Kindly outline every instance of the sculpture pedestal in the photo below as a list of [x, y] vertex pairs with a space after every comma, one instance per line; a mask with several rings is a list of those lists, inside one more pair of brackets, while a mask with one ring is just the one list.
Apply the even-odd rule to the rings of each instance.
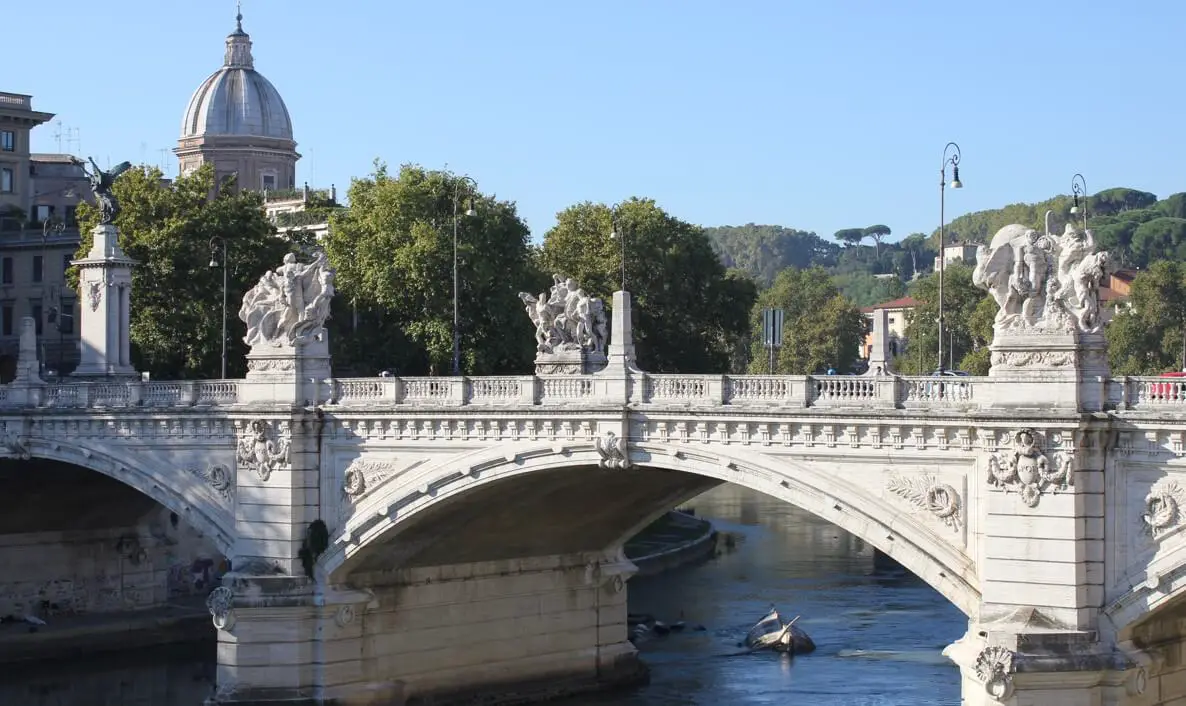
[[268, 402], [289, 403], [300, 406], [313, 405], [323, 402], [326, 395], [322, 389], [322, 383], [332, 377], [331, 360], [328, 348], [327, 333], [323, 330], [311, 340], [291, 346], [255, 345], [247, 355], [248, 369], [246, 376], [247, 385], [241, 386], [246, 394], [242, 395], [244, 402]]
[[992, 385], [992, 389], [997, 396], [991, 402], [993, 406], [1050, 409], [1068, 408], [1083, 411], [1097, 411], [1102, 409], [1106, 398], [1106, 381], [1109, 374], [1105, 339], [1102, 333], [1084, 333], [1076, 331], [1051, 331], [1032, 329], [1023, 331], [996, 331], [991, 346], [991, 367], [988, 376], [1002, 382], [1017, 382], [1014, 386]]
[[72, 377], [138, 376], [130, 361], [130, 296], [132, 283], [131, 270], [137, 262], [127, 257], [118, 246], [118, 231], [114, 225], [98, 225], [93, 230], [93, 245], [85, 258], [71, 261], [79, 267], [79, 284], [82, 296], [80, 335], [80, 361]]
[[568, 375], [591, 374], [603, 370], [607, 364], [607, 358], [605, 354], [601, 353], [578, 351], [568, 351], [559, 353], [539, 353], [535, 360], [535, 375]]

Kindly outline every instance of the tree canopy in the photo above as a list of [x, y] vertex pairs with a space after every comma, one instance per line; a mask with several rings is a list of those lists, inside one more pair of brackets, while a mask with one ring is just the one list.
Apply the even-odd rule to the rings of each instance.
[[861, 353], [861, 345], [866, 328], [865, 321], [859, 310], [840, 293], [821, 267], [802, 270], [788, 268], [779, 273], [771, 287], [761, 293], [750, 315], [752, 339], [749, 371], [756, 374], [769, 372], [768, 355], [762, 340], [762, 311], [766, 308], [780, 308], [784, 310], [783, 344], [776, 354], [775, 372], [781, 374], [819, 374], [833, 367], [842, 373], [851, 373]]
[[[545, 235], [540, 261], [547, 271], [574, 277], [585, 290], [610, 302], [612, 292], [619, 289], [623, 241], [625, 245], [626, 285], [633, 298], [634, 339], [640, 367], [651, 372], [719, 372], [729, 369], [748, 330], [748, 318], [756, 294], [754, 282], [738, 271], [726, 272], [704, 230], [671, 216], [649, 199], [632, 198], [618, 206], [616, 227], [611, 221], [611, 207], [587, 202], [574, 205], [557, 214], [557, 224]], [[624, 241], [610, 237], [615, 228]]]
[[[223, 189], [214, 197], [214, 168], [205, 166], [168, 184], [156, 167], [131, 168], [116, 179], [112, 190], [122, 208], [115, 221], [123, 251], [141, 264], [132, 269], [130, 336], [134, 366], [159, 378], [216, 378], [220, 376], [223, 285], [221, 250], [212, 255], [210, 240], [218, 238], [227, 245], [227, 280], [228, 376], [239, 377], [246, 373], [244, 328], [237, 315], [244, 295], [265, 271], [278, 266], [293, 244], [275, 236], [274, 228], [265, 216], [260, 194]], [[77, 257], [85, 257], [92, 244], [91, 230], [98, 221], [98, 210], [84, 203], [78, 209], [81, 242]], [[72, 267], [71, 284], [77, 286], [77, 270]]]
[[736, 268], [746, 272], [761, 285], [768, 286], [780, 270], [787, 267], [806, 268], [817, 265], [828, 267], [835, 266], [840, 248], [834, 243], [825, 240], [814, 233], [780, 226], [756, 225], [751, 223], [743, 226], [725, 226], [704, 228], [722, 262], [728, 268]]
[[1151, 375], [1178, 369], [1186, 369], [1186, 263], [1171, 261], [1159, 261], [1133, 279], [1127, 308], [1123, 306], [1105, 329], [1108, 342], [1108, 357], [1114, 375]]
[[[974, 352], [977, 344], [986, 342], [982, 325], [983, 312], [977, 314], [982, 301], [989, 295], [971, 283], [972, 268], [960, 263], [950, 263], [944, 269], [944, 315], [943, 368], [962, 369], [966, 355]], [[910, 295], [922, 303], [908, 315], [906, 333], [909, 349], [894, 361], [894, 369], [903, 374], [916, 375], [928, 375], [938, 367], [938, 275], [932, 274], [914, 281], [909, 288]], [[982, 323], [973, 331], [973, 321]], [[987, 341], [991, 340], [991, 327]], [[995, 307], [991, 313], [995, 317]]]
[[334, 213], [324, 249], [336, 270], [335, 325], [330, 331], [336, 367], [370, 376], [386, 368], [409, 374], [450, 373], [453, 344], [453, 232], [455, 208], [457, 221], [458, 301], [463, 374], [520, 373], [530, 371], [535, 349], [530, 325], [517, 294], [520, 290], [537, 291], [543, 282], [529, 252], [529, 232], [512, 203], [482, 194], [464, 177], [405, 164], [395, 177], [378, 161], [369, 177], [353, 180], [349, 190], [350, 209]]

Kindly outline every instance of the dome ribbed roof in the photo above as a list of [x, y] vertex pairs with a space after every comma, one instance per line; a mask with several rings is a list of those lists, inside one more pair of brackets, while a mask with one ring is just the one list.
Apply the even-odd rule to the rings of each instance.
[[237, 29], [227, 37], [224, 65], [205, 80], [192, 95], [185, 113], [181, 133], [181, 139], [213, 135], [252, 136], [293, 140], [293, 132], [289, 113], [278, 91], [265, 77], [254, 69], [250, 36], [242, 30], [241, 13], [237, 18]]

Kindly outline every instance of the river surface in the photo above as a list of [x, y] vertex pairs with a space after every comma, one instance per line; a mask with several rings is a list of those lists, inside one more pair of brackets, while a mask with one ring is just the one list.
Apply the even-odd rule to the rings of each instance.
[[[657, 576], [634, 579], [629, 584], [630, 612], [648, 613], [671, 623], [682, 618], [693, 629], [640, 641], [639, 649], [652, 671], [650, 684], [630, 692], [565, 700], [564, 706], [622, 705], [629, 706], [811, 704], [815, 706], [956, 706], [960, 703], [959, 670], [940, 654], [943, 647], [962, 636], [967, 624], [963, 614], [938, 593], [913, 576], [874, 575], [872, 548], [843, 530], [770, 497], [727, 484], [688, 503], [700, 517], [713, 520], [719, 530], [736, 535], [738, 542], [715, 558]], [[119, 655], [91, 661], [75, 660], [0, 675], [0, 704], [7, 706], [197, 706], [210, 694], [214, 671], [212, 647], [154, 650], [148, 655]], [[773, 653], [739, 654], [737, 643], [772, 604], [798, 621], [817, 643], [817, 652], [792, 658]]]

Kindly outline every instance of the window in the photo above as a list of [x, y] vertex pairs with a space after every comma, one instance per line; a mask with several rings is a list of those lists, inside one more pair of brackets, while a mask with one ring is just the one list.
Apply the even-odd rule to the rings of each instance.
[[12, 152], [15, 151], [15, 133], [12, 131], [0, 131], [0, 151]]
[[32, 261], [32, 282], [37, 283], [42, 282], [44, 267], [43, 256], [39, 255], [34, 255]]
[[0, 335], [9, 336], [13, 336], [14, 312], [14, 307], [11, 301], [0, 303]]
[[43, 222], [48, 220], [53, 216], [54, 208], [52, 205], [37, 205], [35, 208], [35, 220], [38, 222]]
[[77, 207], [73, 205], [69, 205], [65, 207], [65, 224], [69, 227], [77, 227], [77, 222], [76, 213]]
[[70, 269], [73, 256], [70, 254], [64, 254], [62, 262], [62, 269], [64, 274]]
[[38, 336], [42, 335], [43, 314], [41, 300], [37, 299], [32, 299], [30, 302], [30, 316], [35, 320], [35, 332]]
[[0, 283], [5, 284], [13, 284], [13, 257], [4, 257], [0, 263]]
[[276, 189], [276, 178], [274, 174], [264, 174], [262, 177], [262, 189], [270, 191]]
[[58, 319], [58, 325], [59, 331], [63, 334], [72, 334], [74, 330], [74, 303], [73, 299], [63, 298], [61, 301], [61, 308]]
[[0, 168], [0, 192], [7, 193], [14, 193], [14, 171], [10, 168]]

